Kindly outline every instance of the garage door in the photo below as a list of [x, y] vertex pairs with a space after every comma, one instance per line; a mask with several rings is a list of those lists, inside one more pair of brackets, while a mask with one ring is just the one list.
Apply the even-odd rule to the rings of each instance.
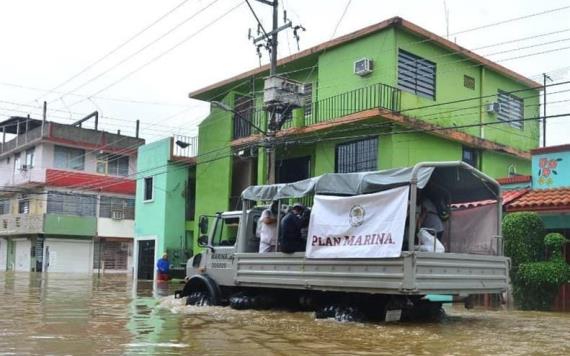
[[15, 271], [20, 271], [29, 272], [31, 264], [31, 241], [26, 239], [27, 240], [13, 240], [15, 247]]
[[93, 242], [89, 240], [46, 239], [44, 243], [44, 260], [47, 264], [45, 271], [50, 272], [83, 273], [91, 273], [93, 262]]

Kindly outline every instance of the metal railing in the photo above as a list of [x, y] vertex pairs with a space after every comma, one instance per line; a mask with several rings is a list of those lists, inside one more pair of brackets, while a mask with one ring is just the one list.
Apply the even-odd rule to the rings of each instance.
[[360, 88], [316, 101], [312, 103], [312, 110], [311, 114], [305, 117], [305, 124], [306, 126], [331, 120], [355, 113], [375, 108], [381, 108], [396, 112], [400, 110], [401, 98], [401, 91], [394, 87], [381, 83], [377, 83], [372, 85]]
[[[374, 84], [315, 101], [310, 104], [310, 112], [304, 114], [304, 126], [308, 126], [319, 123], [329, 121], [355, 113], [375, 108], [380, 108], [396, 112], [400, 111], [401, 105], [401, 90], [386, 84], [380, 83]], [[234, 127], [233, 138], [236, 139], [258, 133], [256, 129], [252, 128], [248, 123], [241, 120], [234, 114]], [[239, 113], [258, 127], [267, 130], [267, 113], [261, 109], [257, 109], [244, 113]], [[294, 126], [292, 117], [283, 124], [282, 129], [290, 128]]]
[[184, 157], [188, 158], [192, 157], [196, 157], [198, 153], [198, 136], [187, 136], [174, 134], [176, 135], [173, 135], [172, 154], [173, 157]]

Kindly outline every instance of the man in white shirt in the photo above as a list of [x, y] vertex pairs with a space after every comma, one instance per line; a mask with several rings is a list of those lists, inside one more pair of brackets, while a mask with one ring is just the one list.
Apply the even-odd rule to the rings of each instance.
[[258, 222], [259, 226], [259, 234], [260, 238], [259, 253], [276, 252], [277, 236], [277, 218], [278, 202], [274, 201], [269, 208], [263, 211]]

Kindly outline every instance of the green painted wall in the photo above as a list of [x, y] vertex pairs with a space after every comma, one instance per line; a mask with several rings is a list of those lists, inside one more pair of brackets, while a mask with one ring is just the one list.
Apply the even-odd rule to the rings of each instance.
[[[347, 91], [377, 83], [382, 83], [394, 86], [395, 82], [394, 69], [396, 64], [395, 49], [395, 29], [387, 29], [387, 30], [356, 40], [339, 47], [327, 50], [325, 53], [320, 55], [318, 61], [318, 84], [319, 99], [327, 98]], [[361, 77], [353, 73], [353, 66], [355, 61], [364, 57], [366, 57], [373, 60], [374, 71], [365, 77]]]
[[[233, 127], [231, 114], [222, 110], [213, 108], [210, 115], [199, 125], [199, 137], [198, 164], [196, 168], [196, 206], [195, 231], [200, 231], [197, 226], [200, 215], [211, 215], [217, 212], [228, 210], [231, 190], [232, 158], [229, 143], [232, 139]], [[233, 107], [234, 95], [232, 92], [225, 98], [224, 102]], [[197, 245], [197, 239], [194, 239], [194, 251], [201, 250]]]
[[518, 158], [510, 155], [489, 151], [483, 151], [481, 159], [481, 167], [482, 171], [494, 178], [498, 178], [507, 177], [509, 174], [509, 169], [512, 165], [517, 174], [530, 175], [531, 168], [529, 160]]
[[[186, 186], [188, 179], [188, 167], [170, 161], [171, 145], [171, 138], [167, 138], [142, 146], [138, 149], [137, 171], [142, 172], [137, 182], [135, 225], [135, 238], [142, 238], [152, 236], [157, 237], [156, 249], [159, 254], [169, 249], [179, 249], [183, 248], [186, 235], [185, 220]], [[152, 176], [154, 180], [154, 197], [152, 201], [143, 202], [144, 177]]]
[[73, 216], [53, 214], [45, 214], [44, 218], [43, 227], [44, 234], [55, 235], [62, 235], [81, 236], [92, 237], [96, 235], [97, 229], [97, 224], [96, 217]]
[[[404, 91], [402, 93], [402, 114], [419, 118], [441, 126], [457, 126], [493, 122], [497, 122], [496, 114], [488, 114], [485, 110], [485, 104], [497, 101], [497, 93], [499, 89], [508, 92], [525, 89], [528, 87], [493, 71], [486, 69], [457, 55], [451, 55], [450, 51], [431, 42], [427, 42], [416, 36], [402, 30], [396, 30], [397, 47], [436, 63], [436, 98], [433, 100]], [[538, 121], [526, 121], [523, 130], [511, 127], [508, 123], [479, 127], [459, 128], [461, 131], [496, 142], [525, 150], [537, 147], [539, 142]], [[525, 113], [525, 118], [538, 117], [539, 90], [526, 90], [512, 94], [524, 99]], [[475, 90], [464, 87], [464, 75], [470, 76], [475, 79]], [[454, 103], [449, 102], [472, 98], [476, 99]], [[397, 74], [397, 66], [392, 71]], [[483, 96], [491, 97], [479, 98]]]

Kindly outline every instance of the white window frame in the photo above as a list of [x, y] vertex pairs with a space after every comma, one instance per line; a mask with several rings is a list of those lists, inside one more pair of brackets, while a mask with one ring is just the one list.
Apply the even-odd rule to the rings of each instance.
[[[152, 176], [148, 176], [143, 178], [143, 202], [145, 203], [149, 203], [154, 201], [154, 177]], [[147, 179], [150, 179], [152, 185], [151, 186], [151, 195], [150, 199], [146, 199], [147, 183]]]

